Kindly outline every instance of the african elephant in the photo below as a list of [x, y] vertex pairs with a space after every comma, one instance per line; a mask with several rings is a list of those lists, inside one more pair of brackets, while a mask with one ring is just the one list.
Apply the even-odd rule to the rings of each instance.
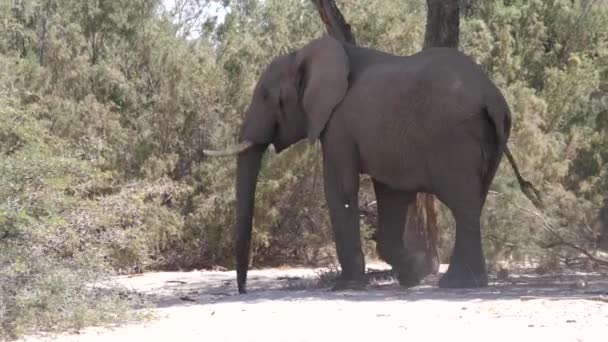
[[372, 179], [378, 206], [378, 254], [391, 265], [401, 285], [410, 286], [418, 284], [421, 278], [413, 268], [412, 257], [404, 247], [402, 237], [407, 208], [417, 192], [433, 193], [451, 210], [456, 222], [455, 244], [448, 271], [440, 278], [439, 287], [454, 288], [486, 286], [488, 281], [481, 243], [480, 216], [490, 185], [505, 151], [511, 128], [510, 109], [498, 88], [470, 58], [452, 48], [431, 48], [410, 56], [398, 56], [341, 42], [329, 36], [324, 36], [293, 52], [276, 57], [262, 74], [256, 86], [240, 132], [240, 143], [222, 151], [205, 151], [210, 156], [237, 155], [236, 196], [237, 200], [236, 241], [237, 280], [239, 293], [245, 293], [256, 185], [262, 157], [270, 143], [278, 154], [301, 139], [320, 140], [322, 149], [325, 197], [329, 210], [341, 272], [334, 289], [359, 287], [365, 283], [358, 208], [359, 176], [367, 173]]

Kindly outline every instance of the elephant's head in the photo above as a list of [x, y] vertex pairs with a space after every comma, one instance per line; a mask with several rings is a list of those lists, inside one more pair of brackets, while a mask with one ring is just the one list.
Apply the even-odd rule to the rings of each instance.
[[246, 293], [246, 278], [248, 266], [254, 201], [256, 184], [262, 156], [270, 143], [278, 153], [307, 136], [311, 141], [319, 138], [336, 106], [341, 102], [348, 88], [349, 62], [342, 44], [333, 38], [325, 36], [292, 53], [275, 58], [263, 73], [256, 86], [240, 132], [240, 143], [223, 151], [205, 151], [207, 155], [218, 156], [238, 155], [236, 191], [237, 200], [236, 243], [237, 281], [240, 293]]

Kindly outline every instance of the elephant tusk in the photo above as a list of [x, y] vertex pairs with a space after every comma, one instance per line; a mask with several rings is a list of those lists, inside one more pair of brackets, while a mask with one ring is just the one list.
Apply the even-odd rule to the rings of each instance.
[[220, 157], [231, 156], [239, 154], [243, 152], [255, 144], [249, 140], [244, 140], [238, 144], [230, 147], [224, 150], [217, 151], [213, 150], [203, 150], [203, 154], [214, 157]]

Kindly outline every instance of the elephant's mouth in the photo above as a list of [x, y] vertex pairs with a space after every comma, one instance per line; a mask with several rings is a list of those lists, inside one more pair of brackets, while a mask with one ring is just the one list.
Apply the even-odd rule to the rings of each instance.
[[278, 141], [273, 141], [272, 144], [276, 153], [278, 154], [287, 148], [289, 145], [277, 140]]
[[273, 137], [274, 137], [271, 143], [273, 145], [274, 149], [277, 154], [281, 152], [291, 145], [291, 144], [285, 142], [281, 134], [281, 129], [279, 123], [276, 123], [273, 130]]

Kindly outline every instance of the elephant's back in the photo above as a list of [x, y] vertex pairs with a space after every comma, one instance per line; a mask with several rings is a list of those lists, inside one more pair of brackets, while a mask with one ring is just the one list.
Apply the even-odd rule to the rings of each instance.
[[403, 139], [423, 144], [429, 136], [438, 136], [483, 110], [484, 104], [484, 93], [487, 82], [487, 78], [480, 69], [465, 56], [449, 49], [430, 49], [429, 53], [422, 53], [388, 63], [371, 66], [359, 74], [356, 81], [352, 83], [348, 92], [342, 103], [337, 109], [336, 114], [345, 116], [349, 127], [356, 135], [363, 135], [371, 130], [387, 134], [398, 134]]
[[403, 185], [404, 188], [418, 184], [429, 184], [423, 178], [429, 176], [419, 166], [425, 164], [425, 155], [442, 145], [452, 141], [455, 131], [461, 130], [467, 120], [484, 113], [484, 88], [487, 81], [482, 71], [461, 54], [442, 50], [433, 50], [428, 53], [416, 55], [391, 63], [375, 65], [360, 73], [351, 86], [346, 96], [334, 113], [357, 142], [361, 157], [363, 171], [385, 179], [400, 178], [395, 173], [412, 175], [403, 180], [412, 183]]

